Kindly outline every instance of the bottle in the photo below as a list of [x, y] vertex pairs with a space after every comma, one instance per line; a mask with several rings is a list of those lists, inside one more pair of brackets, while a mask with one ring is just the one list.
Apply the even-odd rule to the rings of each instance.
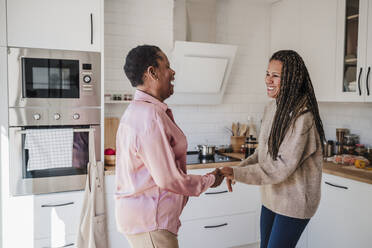
[[253, 154], [257, 146], [257, 143], [256, 138], [251, 135], [250, 136], [246, 138], [246, 142], [245, 147], [246, 145], [245, 154], [245, 158], [246, 158]]
[[248, 116], [249, 129], [248, 130], [248, 135], [247, 135], [248, 137], [251, 136], [255, 138], [257, 138], [257, 133], [256, 128], [254, 123], [253, 118], [252, 116]]

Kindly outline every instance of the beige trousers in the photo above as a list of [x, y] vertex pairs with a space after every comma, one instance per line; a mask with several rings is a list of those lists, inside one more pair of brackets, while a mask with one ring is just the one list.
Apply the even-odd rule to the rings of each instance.
[[132, 248], [179, 248], [178, 244], [178, 240], [176, 235], [166, 230], [156, 230], [154, 231], [148, 232], [132, 235], [126, 235], [127, 238]]

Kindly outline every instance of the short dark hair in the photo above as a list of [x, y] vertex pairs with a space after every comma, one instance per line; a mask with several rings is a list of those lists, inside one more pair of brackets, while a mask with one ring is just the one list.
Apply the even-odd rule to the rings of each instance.
[[143, 75], [146, 70], [150, 66], [158, 67], [157, 59], [161, 59], [162, 58], [158, 53], [162, 51], [159, 47], [151, 45], [142, 45], [134, 48], [130, 51], [126, 57], [126, 59], [124, 67], [124, 71], [132, 86], [136, 87], [143, 84]]

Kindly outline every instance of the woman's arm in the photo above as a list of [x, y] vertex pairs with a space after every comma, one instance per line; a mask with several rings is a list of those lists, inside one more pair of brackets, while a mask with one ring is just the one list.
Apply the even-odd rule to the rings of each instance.
[[314, 123], [312, 114], [309, 112], [300, 116], [292, 127], [288, 131], [279, 149], [278, 155], [276, 160], [273, 160], [269, 154], [267, 154], [267, 159], [261, 163], [257, 163], [244, 167], [237, 167], [233, 168], [233, 176], [235, 180], [249, 184], [261, 185], [266, 184], [277, 184], [287, 179], [296, 169], [302, 162], [317, 150], [317, 131]]

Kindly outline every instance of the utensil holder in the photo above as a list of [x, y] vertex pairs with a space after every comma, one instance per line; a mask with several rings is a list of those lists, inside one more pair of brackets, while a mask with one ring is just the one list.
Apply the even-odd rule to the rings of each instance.
[[241, 146], [246, 143], [245, 142], [246, 137], [244, 136], [231, 136], [231, 138], [230, 142], [234, 153], [240, 153]]

